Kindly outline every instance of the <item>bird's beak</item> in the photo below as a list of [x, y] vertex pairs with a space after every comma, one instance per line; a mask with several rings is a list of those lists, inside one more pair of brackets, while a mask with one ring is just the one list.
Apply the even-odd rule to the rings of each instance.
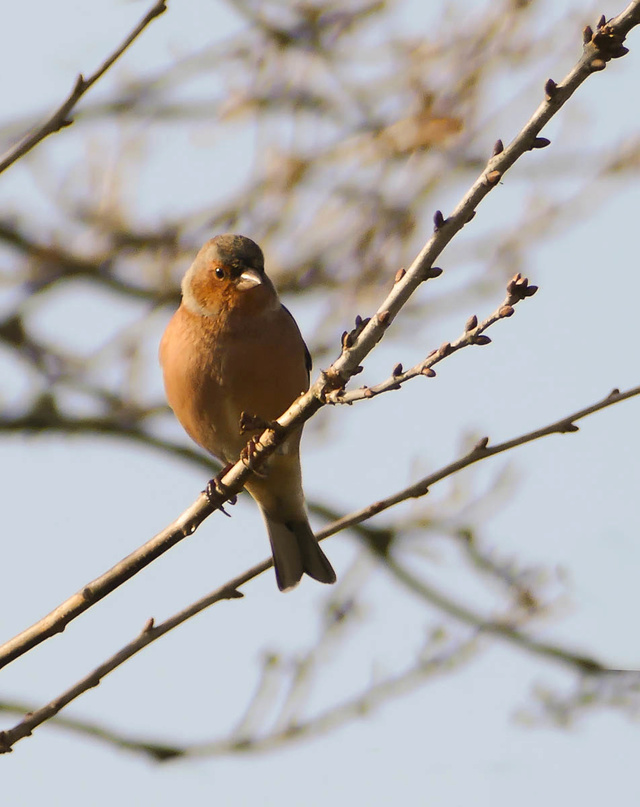
[[236, 283], [237, 290], [247, 290], [262, 283], [262, 279], [259, 273], [254, 269], [246, 269], [239, 277]]

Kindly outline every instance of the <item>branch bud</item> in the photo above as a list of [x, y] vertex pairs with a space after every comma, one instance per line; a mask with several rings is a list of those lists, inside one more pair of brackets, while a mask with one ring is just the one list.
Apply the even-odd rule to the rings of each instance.
[[465, 332], [468, 332], [475, 329], [478, 324], [478, 320], [476, 315], [472, 315], [467, 321], [464, 328]]
[[549, 139], [542, 137], [535, 137], [532, 145], [530, 150], [536, 149], [540, 149], [545, 148], [549, 146], [551, 142]]

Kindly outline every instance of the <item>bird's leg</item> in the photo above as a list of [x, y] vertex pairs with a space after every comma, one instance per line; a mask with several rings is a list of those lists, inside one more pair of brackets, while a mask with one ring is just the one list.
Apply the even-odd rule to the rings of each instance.
[[[233, 466], [233, 463], [228, 463], [216, 476], [209, 480], [204, 492], [211, 505], [215, 506], [214, 500], [217, 495], [227, 496], [228, 489], [222, 482], [223, 478]], [[237, 501], [237, 496], [234, 495], [228, 502], [229, 505], [235, 505]], [[221, 506], [219, 506], [223, 513], [227, 514]]]

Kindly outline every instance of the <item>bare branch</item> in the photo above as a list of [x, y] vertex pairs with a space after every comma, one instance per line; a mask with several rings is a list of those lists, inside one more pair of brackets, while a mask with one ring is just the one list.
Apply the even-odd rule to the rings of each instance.
[[45, 617], [4, 645], [0, 649], [0, 668], [12, 661], [46, 639], [63, 631], [67, 624], [85, 611], [181, 540], [194, 532], [197, 526], [203, 519], [207, 510], [211, 512], [206, 496], [202, 494], [194, 504], [182, 513], [179, 518], [149, 541], [122, 560], [108, 571], [88, 584], [65, 601]]
[[640, 385], [623, 392], [615, 389], [606, 397], [598, 403], [578, 411], [542, 428], [527, 433], [494, 446], [489, 446], [489, 438], [483, 438], [464, 456], [452, 463], [424, 477], [417, 482], [388, 497], [340, 519], [319, 533], [323, 538], [359, 523], [404, 501], [425, 495], [432, 485], [479, 461], [552, 434], [575, 433], [578, 429], [574, 422], [623, 400], [640, 395]]
[[[339, 404], [351, 404], [357, 400], [368, 399], [389, 391], [400, 389], [401, 385], [410, 379], [420, 376], [434, 377], [436, 372], [431, 369], [434, 365], [463, 348], [473, 345], [485, 345], [490, 343], [490, 339], [481, 335], [499, 320], [512, 316], [517, 303], [535, 294], [537, 287], [529, 285], [528, 280], [517, 273], [507, 285], [507, 296], [497, 309], [480, 324], [474, 315], [467, 321], [463, 334], [453, 342], [446, 342], [437, 349], [432, 351], [427, 358], [405, 372], [401, 364], [397, 364], [388, 380], [371, 387], [365, 386], [349, 392], [337, 391], [328, 396], [328, 402]], [[344, 334], [343, 344], [351, 338], [351, 334]]]
[[[101, 679], [149, 644], [218, 601], [243, 597], [239, 588], [272, 566], [270, 558], [244, 572], [157, 626], [151, 618], [139, 636], [71, 688], [48, 704], [30, 714], [13, 729], [0, 733], [0, 753], [9, 752], [14, 743], [30, 734], [32, 730], [55, 715], [70, 702], [100, 683]], [[198, 507], [198, 501], [169, 528], [63, 604], [45, 618], [0, 648], [0, 666], [5, 665], [48, 637], [62, 631], [69, 622], [95, 602], [183, 537], [179, 532], [188, 528]], [[622, 393], [615, 390], [603, 400], [545, 427], [488, 449], [484, 439], [466, 456], [394, 495], [336, 521], [317, 533], [318, 541], [356, 525], [402, 501], [427, 494], [430, 485], [478, 461], [553, 433], [572, 433], [578, 430], [574, 422], [623, 400], [640, 395], [640, 386]], [[543, 657], [577, 668], [586, 673], [616, 672], [591, 658], [573, 653], [561, 647], [537, 641], [507, 623], [486, 620], [414, 576], [391, 557], [388, 544], [377, 548], [394, 575], [423, 598], [456, 619]], [[157, 553], [147, 560], [143, 553], [146, 547]], [[161, 537], [169, 544], [163, 548]]]
[[[405, 670], [367, 687], [364, 692], [309, 719], [288, 724], [263, 736], [236, 739], [230, 738], [186, 745], [174, 745], [147, 740], [140, 740], [113, 732], [95, 723], [73, 719], [56, 717], [55, 722], [61, 727], [100, 739], [121, 748], [142, 753], [158, 761], [165, 761], [186, 757], [224, 756], [237, 753], [259, 752], [287, 745], [302, 738], [321, 735], [342, 725], [354, 717], [362, 717], [389, 699], [413, 690], [423, 684], [425, 680], [448, 671], [468, 661], [477, 648], [477, 641], [472, 638], [436, 653], [426, 653]], [[31, 733], [31, 729], [48, 718], [40, 716], [58, 709], [58, 703], [73, 691], [68, 692], [42, 709], [31, 712], [13, 729], [0, 733], [0, 754], [11, 750], [11, 745]], [[0, 711], [12, 712], [22, 711], [26, 704], [0, 703]], [[99, 682], [94, 679], [93, 687]]]
[[67, 98], [50, 117], [47, 121], [27, 135], [0, 158], [0, 174], [27, 153], [48, 136], [72, 124], [73, 120], [70, 114], [80, 99], [107, 71], [128, 48], [151, 21], [163, 13], [166, 9], [166, 0], [158, 0], [136, 27], [119, 46], [92, 75], [85, 79], [82, 74], [78, 75], [75, 84]]

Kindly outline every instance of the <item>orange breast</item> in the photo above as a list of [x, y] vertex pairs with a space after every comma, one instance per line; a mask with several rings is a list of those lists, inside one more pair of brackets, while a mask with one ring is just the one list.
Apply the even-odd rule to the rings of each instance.
[[251, 435], [240, 435], [239, 422], [242, 411], [272, 421], [285, 411], [295, 398], [308, 388], [304, 343], [293, 319], [282, 309], [268, 311], [261, 315], [234, 322], [232, 318], [221, 317], [214, 319], [197, 315], [181, 306], [170, 322], [161, 342], [160, 353], [167, 398], [178, 419], [192, 439], [224, 462], [235, 461]]

